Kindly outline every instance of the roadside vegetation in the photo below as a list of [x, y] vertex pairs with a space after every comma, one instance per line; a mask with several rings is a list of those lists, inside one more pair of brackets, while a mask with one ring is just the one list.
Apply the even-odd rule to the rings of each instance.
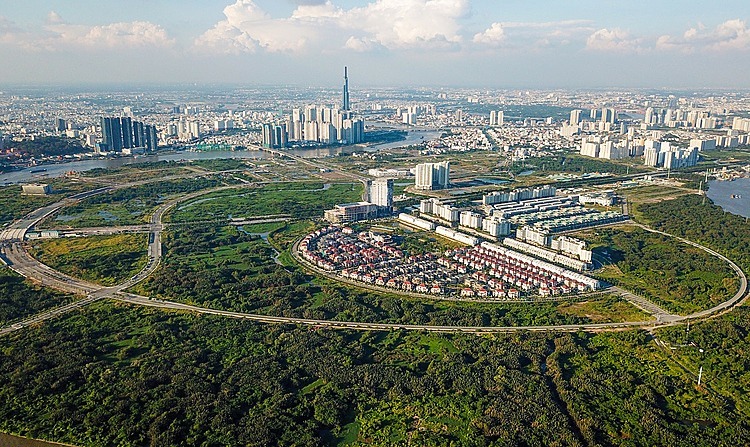
[[38, 240], [31, 242], [31, 254], [42, 262], [57, 270], [64, 272], [74, 277], [83, 279], [106, 286], [119, 284], [137, 273], [146, 265], [147, 257], [148, 234], [121, 234], [115, 235], [92, 236], [79, 238], [67, 238]]
[[709, 308], [731, 297], [736, 293], [739, 282], [733, 270], [723, 261], [701, 250], [664, 235], [652, 233], [637, 227], [621, 226], [583, 231], [575, 235], [590, 242], [598, 262], [604, 262], [604, 267], [593, 274], [598, 278], [651, 300], [668, 310], [680, 314], [686, 314]]
[[4, 325], [27, 317], [56, 306], [68, 303], [73, 300], [73, 296], [54, 291], [50, 289], [38, 287], [4, 266], [0, 266], [0, 325]]
[[210, 177], [205, 178], [184, 179], [150, 183], [116, 190], [106, 193], [94, 196], [62, 209], [57, 213], [45, 221], [43, 225], [47, 227], [68, 227], [75, 228], [105, 226], [134, 225], [146, 223], [148, 214], [157, 206], [170, 196], [176, 194], [185, 194], [224, 184], [221, 178]]

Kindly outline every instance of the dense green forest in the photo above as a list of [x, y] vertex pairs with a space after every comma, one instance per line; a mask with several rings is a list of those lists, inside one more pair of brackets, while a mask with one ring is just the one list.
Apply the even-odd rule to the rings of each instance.
[[[686, 354], [659, 347], [644, 331], [596, 334], [515, 334], [490, 336], [450, 335], [403, 332], [362, 332], [315, 330], [305, 327], [265, 325], [216, 317], [190, 315], [99, 303], [82, 312], [0, 339], [0, 430], [94, 446], [210, 446], [412, 445], [417, 446], [735, 446], [750, 443], [747, 382], [733, 380], [747, 362], [743, 353], [750, 349], [750, 316], [745, 308], [728, 317], [694, 325], [694, 339], [711, 346], [713, 358], [733, 366], [731, 374], [717, 367], [706, 374], [707, 387], [696, 387], [694, 373], [698, 365]], [[665, 339], [682, 338], [677, 329], [664, 334]]]
[[686, 195], [673, 200], [650, 204], [642, 204], [637, 207], [638, 212], [649, 226], [700, 243], [716, 250], [736, 262], [746, 273], [750, 271], [750, 223], [743, 217], [724, 212], [720, 207], [697, 195]]

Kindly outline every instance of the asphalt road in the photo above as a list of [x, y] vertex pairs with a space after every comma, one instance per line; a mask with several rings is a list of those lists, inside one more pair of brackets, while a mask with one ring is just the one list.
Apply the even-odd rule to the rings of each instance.
[[[62, 207], [77, 200], [114, 189], [109, 187], [82, 193], [54, 204], [38, 209], [11, 225], [0, 234], [0, 254], [13, 270], [26, 277], [43, 285], [71, 293], [86, 295], [84, 299], [62, 306], [47, 310], [16, 323], [0, 328], [0, 335], [4, 335], [72, 311], [104, 298], [110, 298], [136, 305], [251, 320], [265, 323], [302, 324], [312, 326], [359, 330], [415, 330], [419, 331], [480, 333], [524, 331], [597, 331], [639, 327], [652, 327], [673, 324], [684, 320], [704, 318], [727, 310], [741, 302], [747, 293], [747, 278], [738, 266], [722, 255], [699, 244], [677, 237], [678, 240], [704, 250], [728, 263], [740, 277], [740, 288], [732, 298], [710, 309], [685, 316], [670, 314], [652, 303], [623, 290], [618, 291], [628, 300], [642, 299], [639, 307], [657, 316], [657, 322], [649, 321], [614, 323], [535, 326], [489, 327], [410, 325], [391, 323], [369, 323], [350, 321], [335, 321], [273, 316], [217, 310], [168, 301], [154, 299], [124, 292], [128, 288], [144, 280], [156, 270], [162, 258], [161, 236], [164, 214], [176, 204], [218, 190], [231, 188], [235, 186], [226, 186], [191, 193], [171, 200], [159, 206], [150, 218], [149, 229], [149, 260], [143, 270], [123, 283], [113, 287], [104, 287], [71, 277], [46, 266], [28, 254], [22, 243], [24, 234], [40, 221]], [[133, 186], [144, 182], [133, 182], [116, 188]], [[646, 230], [670, 236], [674, 236], [642, 226]]]

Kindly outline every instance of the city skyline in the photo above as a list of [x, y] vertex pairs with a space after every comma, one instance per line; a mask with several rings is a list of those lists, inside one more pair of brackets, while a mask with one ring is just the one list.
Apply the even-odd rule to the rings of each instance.
[[654, 87], [687, 88], [748, 88], [750, 83], [743, 74], [750, 68], [750, 32], [745, 4], [738, 0], [724, 1], [704, 10], [671, 0], [654, 4], [639, 0], [627, 3], [582, 1], [570, 5], [545, 0], [531, 5], [517, 1], [495, 2], [487, 0], [298, 0], [294, 1], [238, 0], [135, 2], [128, 9], [101, 7], [114, 2], [86, 0], [62, 1], [31, 0], [20, 4], [0, 0], [0, 56], [5, 61], [0, 76], [4, 83], [204, 83], [333, 85], [344, 65], [356, 70], [358, 85], [437, 85], [509, 88]]

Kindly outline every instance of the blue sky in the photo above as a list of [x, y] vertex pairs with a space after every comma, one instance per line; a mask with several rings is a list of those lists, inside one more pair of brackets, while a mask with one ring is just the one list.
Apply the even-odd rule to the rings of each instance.
[[364, 85], [444, 85], [490, 87], [707, 87], [750, 88], [750, 2], [744, 0], [704, 2], [693, 0], [598, 0], [327, 0], [0, 0], [0, 82], [63, 83], [216, 82], [250, 84], [290, 83], [315, 86], [337, 85], [342, 65], [350, 65], [353, 79]]

